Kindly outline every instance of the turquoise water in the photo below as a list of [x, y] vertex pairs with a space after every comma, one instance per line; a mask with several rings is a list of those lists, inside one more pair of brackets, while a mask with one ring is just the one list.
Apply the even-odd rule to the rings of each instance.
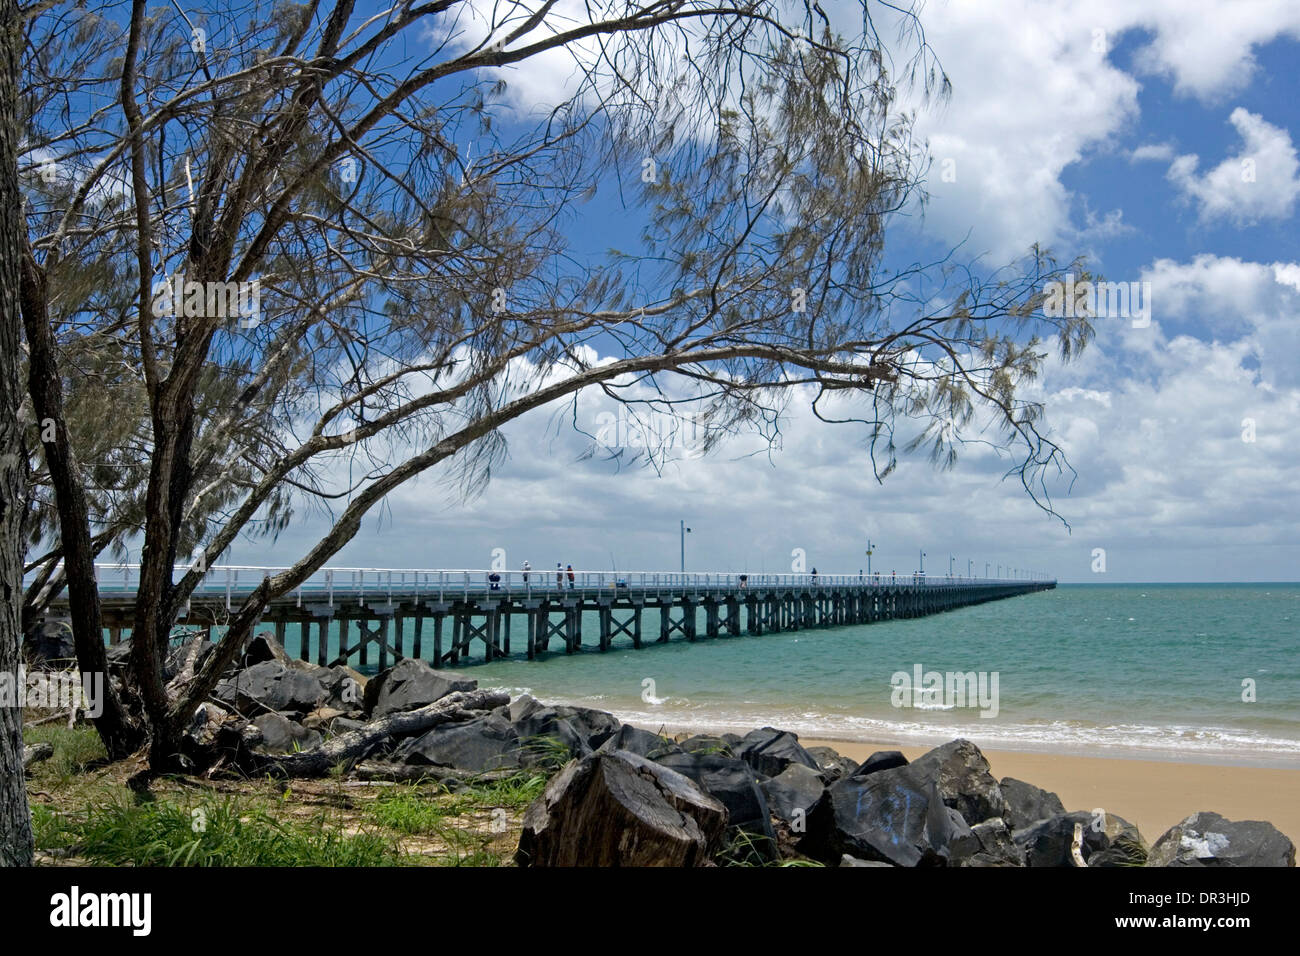
[[[658, 633], [657, 615], [648, 611], [642, 628], [646, 646], [638, 652], [624, 636], [604, 655], [593, 648], [572, 656], [554, 652], [534, 662], [518, 659], [460, 667], [483, 686], [499, 686], [546, 700], [598, 707], [641, 725], [674, 729], [749, 729], [768, 724], [809, 736], [925, 745], [961, 735], [990, 748], [1059, 751], [1300, 766], [1300, 584], [1196, 585], [1070, 586], [913, 620], [766, 635], [648, 644]], [[926, 671], [997, 673], [997, 716], [980, 717], [981, 708], [893, 693], [890, 676], [900, 671], [912, 674], [917, 663]], [[525, 621], [516, 619], [511, 630], [516, 654], [525, 646]], [[598, 632], [594, 615], [583, 626], [585, 642], [594, 645]], [[1243, 682], [1255, 681], [1255, 702], [1243, 702]], [[425, 647], [431, 648], [431, 628], [425, 628]]]

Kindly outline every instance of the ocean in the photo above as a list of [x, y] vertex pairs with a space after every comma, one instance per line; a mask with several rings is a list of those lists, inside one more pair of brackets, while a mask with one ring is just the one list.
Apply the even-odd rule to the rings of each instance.
[[[646, 728], [743, 732], [768, 725], [816, 738], [925, 747], [963, 736], [987, 748], [1300, 768], [1300, 584], [1145, 584], [1137, 585], [1073, 585], [915, 619], [750, 636], [651, 643], [658, 634], [657, 611], [645, 612], [642, 651], [622, 635], [605, 654], [595, 648], [599, 627], [594, 613], [583, 619], [584, 651], [567, 657], [555, 638], [548, 653], [529, 663], [523, 656], [527, 624], [520, 615], [511, 621], [513, 659], [481, 663], [482, 643], [473, 642], [470, 662], [455, 669], [485, 686], [530, 694], [542, 701], [600, 708]], [[895, 690], [895, 674], [915, 675], [919, 666], [921, 676], [974, 673], [991, 694], [996, 674], [996, 710], [970, 699]], [[289, 627], [286, 650], [297, 656], [297, 628]], [[413, 621], [406, 621], [405, 649], [412, 648]], [[330, 653], [337, 654], [337, 628], [331, 627]], [[374, 673], [377, 652], [372, 644], [368, 672]], [[426, 654], [431, 650], [432, 634], [425, 628]]]
[[[770, 725], [810, 737], [926, 746], [962, 736], [985, 748], [1300, 767], [1300, 585], [1073, 585], [927, 617], [866, 625], [683, 642], [633, 648], [625, 636], [604, 654], [590, 647], [573, 657], [554, 652], [534, 662], [518, 659], [459, 667], [463, 675], [545, 701], [599, 708], [649, 728], [739, 731]], [[918, 665], [925, 672], [984, 673], [988, 692], [997, 674], [997, 711], [943, 695], [895, 692], [894, 674], [914, 675]], [[525, 645], [523, 620], [512, 626], [513, 649]], [[656, 615], [648, 611], [643, 635], [658, 636]], [[583, 626], [585, 641], [595, 643], [595, 616]]]

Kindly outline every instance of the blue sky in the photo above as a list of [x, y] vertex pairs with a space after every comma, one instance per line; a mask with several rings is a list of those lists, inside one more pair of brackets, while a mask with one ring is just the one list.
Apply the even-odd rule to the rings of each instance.
[[[573, 430], [566, 415], [594, 432], [606, 405], [589, 395], [570, 408], [536, 412], [505, 429], [511, 456], [482, 497], [466, 503], [435, 473], [393, 495], [332, 564], [374, 567], [486, 567], [493, 549], [503, 548], [510, 566], [567, 563], [591, 569], [672, 569], [678, 561], [678, 518], [693, 526], [687, 561], [690, 570], [788, 570], [797, 547], [822, 571], [857, 571], [868, 537], [876, 543], [875, 568], [911, 572], [923, 547], [929, 568], [991, 563], [1050, 571], [1063, 581], [1300, 580], [1300, 245], [1295, 224], [1300, 205], [1300, 89], [1300, 4], [1292, 2], [1061, 2], [930, 3], [921, 14], [928, 39], [954, 84], [949, 103], [919, 108], [917, 126], [934, 159], [926, 214], [892, 233], [889, 253], [899, 261], [939, 254], [961, 242], [962, 255], [996, 267], [1039, 241], [1064, 256], [1083, 252], [1107, 279], [1152, 283], [1152, 322], [1140, 329], [1121, 319], [1098, 319], [1096, 342], [1079, 363], [1049, 365], [1036, 393], [1046, 404], [1052, 433], [1079, 474], [1070, 493], [1054, 501], [1069, 527], [1037, 510], [994, 454], [974, 448], [946, 473], [911, 459], [881, 485], [872, 477], [860, 432], [811, 422], [806, 401], [792, 401], [781, 448], [768, 456], [756, 440], [741, 438], [707, 458], [679, 460], [657, 472], [584, 457], [591, 441]], [[228, 559], [239, 564], [274, 564], [295, 559], [324, 528], [322, 517], [304, 512], [278, 542], [240, 542]], [[540, 108], [556, 93], [562, 60], [527, 64], [510, 78], [519, 111]], [[627, 227], [612, 195], [602, 193], [573, 228], [592, 247]], [[956, 177], [939, 178], [945, 159]]]

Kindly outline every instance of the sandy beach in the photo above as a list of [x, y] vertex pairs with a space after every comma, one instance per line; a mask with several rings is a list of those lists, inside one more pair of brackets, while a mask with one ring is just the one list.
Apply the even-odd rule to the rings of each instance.
[[[1017, 778], [1058, 793], [1068, 811], [1104, 808], [1136, 824], [1144, 837], [1152, 843], [1171, 826], [1198, 810], [1214, 811], [1231, 820], [1268, 820], [1300, 846], [1300, 769], [1266, 768], [985, 750], [994, 776]], [[826, 745], [859, 762], [875, 751], [899, 749], [911, 760], [930, 749], [800, 737], [804, 747]]]

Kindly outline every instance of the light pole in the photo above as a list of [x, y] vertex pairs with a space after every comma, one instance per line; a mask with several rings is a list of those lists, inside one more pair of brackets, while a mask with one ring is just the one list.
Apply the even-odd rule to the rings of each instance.
[[927, 554], [922, 550], [919, 552], [920, 556], [919, 566], [920, 564], [919, 573], [924, 576], [924, 558]]
[[970, 559], [968, 559], [968, 571], [967, 578], [969, 579], [972, 577], [973, 561]]
[[691, 532], [691, 528], [685, 527], [684, 519], [680, 521], [681, 563], [681, 573], [685, 574], [685, 534]]
[[871, 575], [871, 559], [873, 552], [873, 543], [868, 539], [866, 552], [865, 552], [867, 560], [867, 573], [869, 579]]
[[950, 555], [948, 577], [951, 578], [953, 574], [953, 563], [955, 559], [954, 557]]

